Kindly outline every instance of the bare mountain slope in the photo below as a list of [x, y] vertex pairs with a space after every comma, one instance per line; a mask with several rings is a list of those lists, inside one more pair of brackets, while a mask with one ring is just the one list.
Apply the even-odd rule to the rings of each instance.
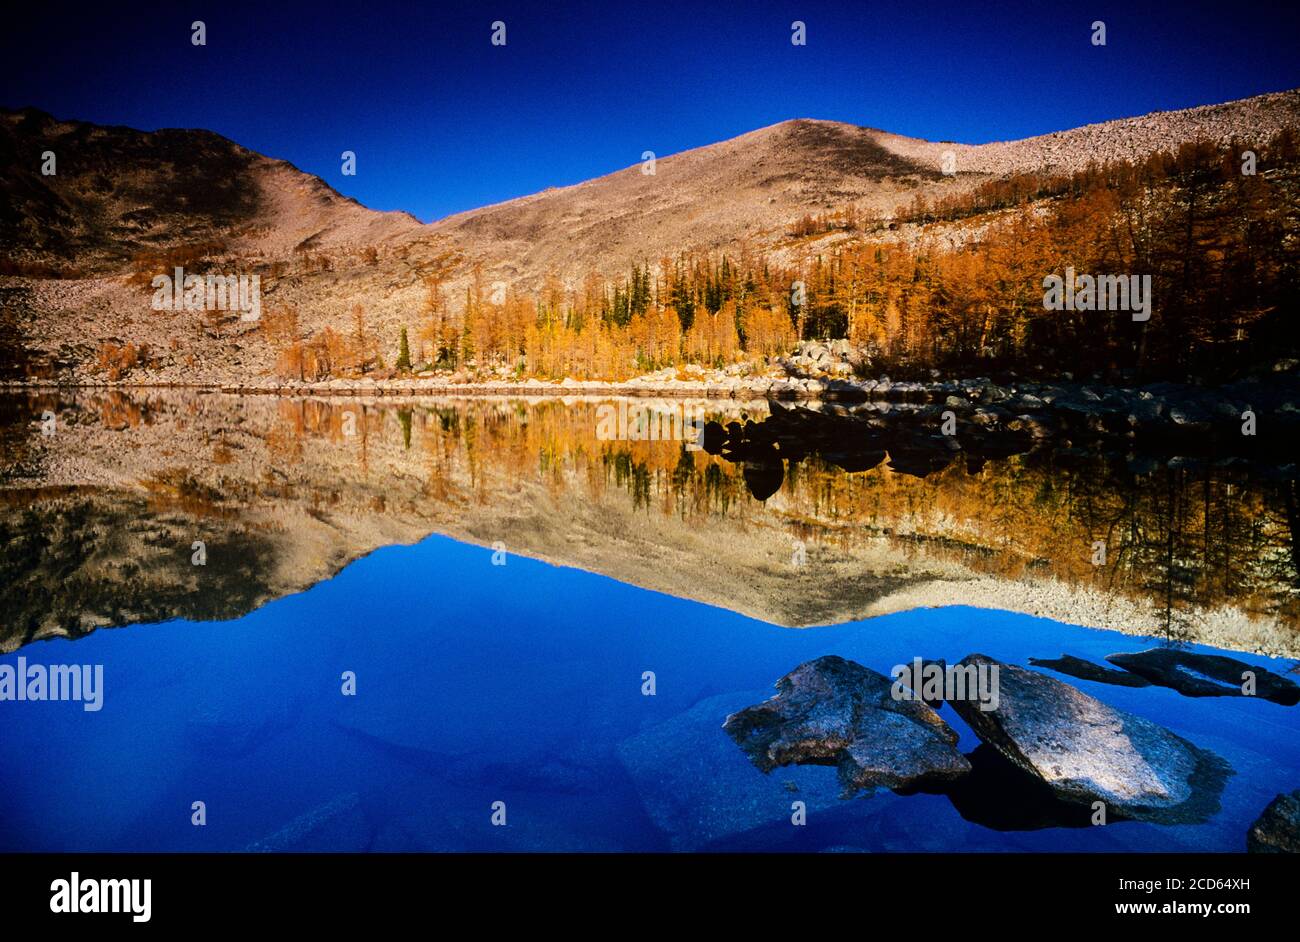
[[[853, 207], [862, 219], [891, 217], [922, 195], [929, 199], [970, 189], [989, 179], [1030, 172], [1069, 173], [1095, 161], [1135, 159], [1197, 141], [1258, 146], [1284, 128], [1300, 129], [1300, 89], [1218, 104], [1116, 120], [1017, 141], [970, 145], [926, 141], [835, 121], [794, 119], [721, 142], [658, 159], [651, 175], [641, 163], [605, 176], [448, 217], [427, 227], [428, 234], [444, 238], [469, 263], [480, 263], [487, 281], [499, 280], [523, 291], [537, 291], [550, 273], [575, 290], [584, 274], [593, 270], [609, 277], [625, 276], [633, 264], [655, 263], [685, 250], [774, 251], [778, 258], [793, 251], [822, 251], [843, 235], [800, 244], [791, 239], [791, 225], [805, 214]], [[450, 285], [449, 297], [462, 297], [469, 264]], [[956, 173], [944, 175], [944, 156], [953, 152]]]
[[1228, 102], [1108, 121], [1019, 140], [975, 145], [930, 142], [878, 132], [877, 142], [894, 154], [926, 164], [940, 162], [944, 151], [953, 150], [957, 172], [1002, 175], [1037, 172], [1068, 173], [1083, 169], [1090, 161], [1137, 160], [1159, 150], [1174, 149], [1184, 142], [1203, 141], [1222, 144], [1236, 141], [1244, 147], [1257, 146], [1283, 129], [1300, 127], [1300, 88]]
[[[58, 120], [35, 109], [0, 111], [0, 162], [7, 168], [0, 187], [0, 241], [20, 256], [96, 270], [113, 267], [143, 249], [212, 241], [252, 255], [283, 256], [299, 247], [327, 249], [446, 234], [471, 257], [531, 285], [547, 271], [580, 267], [621, 272], [631, 261], [654, 260], [689, 246], [707, 248], [777, 234], [799, 214], [853, 204], [870, 213], [887, 213], [919, 193], [960, 186], [970, 178], [1038, 171], [1068, 173], [1093, 160], [1135, 158], [1191, 140], [1251, 142], [1266, 139], [1284, 127], [1300, 128], [1300, 89], [1220, 104], [1122, 119], [1016, 141], [974, 145], [927, 141], [832, 121], [801, 119], [784, 122], [728, 140], [658, 159], [651, 175], [639, 164], [596, 179], [457, 214], [423, 228], [406, 213], [379, 213], [365, 208], [285, 161], [263, 157], [209, 131], [168, 129], [152, 132]], [[58, 174], [44, 177], [39, 170], [46, 150], [58, 157]], [[956, 158], [956, 180], [940, 173], [946, 151]]]
[[[756, 245], [782, 237], [790, 223], [804, 213], [855, 205], [865, 216], [888, 215], [923, 193], [949, 192], [992, 177], [1029, 172], [1073, 172], [1093, 161], [1138, 158], [1191, 141], [1240, 142], [1245, 146], [1266, 140], [1285, 127], [1300, 128], [1300, 89], [1219, 104], [1116, 120], [1017, 141], [972, 145], [927, 141], [832, 121], [797, 119], [656, 161], [654, 176], [644, 173], [640, 165], [573, 186], [548, 191], [450, 217], [434, 224], [433, 230], [449, 234], [470, 256], [496, 268], [505, 277], [533, 287], [545, 272], [596, 269], [609, 274], [625, 272], [633, 262], [655, 261], [689, 246], [712, 249], [748, 241]], [[956, 175], [942, 175], [944, 153], [953, 151]]]
[[794, 120], [765, 128], [729, 140], [656, 160], [651, 174], [642, 163], [596, 179], [450, 217], [433, 225], [484, 263], [501, 262], [504, 275], [530, 283], [549, 270], [561, 273], [592, 267], [607, 273], [624, 272], [633, 262], [654, 261], [690, 246], [711, 248], [780, 229], [802, 213], [861, 202], [884, 212], [922, 186], [942, 179], [938, 164], [927, 165], [887, 149], [877, 141], [882, 132], [828, 121]]
[[[90, 366], [102, 344], [147, 344], [155, 356], [133, 379], [197, 382], [260, 381], [273, 369], [274, 355], [256, 324], [201, 324], [188, 312], [153, 312], [141, 279], [166, 253], [196, 248], [197, 268], [260, 274], [267, 309], [293, 306], [305, 337], [350, 329], [349, 310], [360, 302], [374, 334], [392, 345], [402, 326], [417, 325], [425, 295], [423, 278], [441, 257], [461, 260], [445, 285], [456, 316], [475, 263], [487, 280], [534, 292], [550, 273], [576, 289], [583, 274], [625, 275], [633, 263], [655, 262], [687, 250], [824, 251], [841, 233], [805, 243], [790, 239], [790, 225], [804, 214], [854, 206], [862, 218], [885, 217], [916, 199], [967, 189], [996, 176], [1029, 171], [1069, 172], [1097, 159], [1134, 158], [1196, 140], [1262, 142], [1283, 128], [1300, 129], [1300, 89], [1226, 103], [1123, 119], [1018, 141], [973, 145], [929, 142], [831, 121], [801, 119], [777, 124], [722, 142], [658, 159], [651, 175], [640, 164], [576, 185], [538, 193], [422, 225], [407, 214], [372, 212], [288, 163], [259, 155], [208, 131], [142, 131], [59, 120], [33, 109], [0, 113], [0, 249], [0, 350], [15, 369], [68, 379], [96, 376]], [[50, 150], [58, 157], [57, 175], [41, 174], [42, 155]], [[954, 152], [956, 175], [940, 172], [947, 151]]]
[[[375, 213], [283, 160], [268, 159], [209, 131], [165, 129], [153, 133], [56, 119], [33, 108], [0, 114], [0, 162], [7, 168], [0, 184], [0, 240], [19, 260], [32, 259], [55, 267], [95, 273], [121, 270], [136, 254], [184, 245], [205, 244], [245, 255], [283, 255], [308, 239], [314, 247], [372, 243], [420, 225], [406, 213]], [[46, 153], [54, 155], [54, 174], [43, 174]]]

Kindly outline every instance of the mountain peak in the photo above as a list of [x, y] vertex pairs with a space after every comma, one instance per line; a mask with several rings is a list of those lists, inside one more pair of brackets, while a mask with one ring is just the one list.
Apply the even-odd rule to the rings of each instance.
[[[692, 252], [762, 253], [779, 264], [797, 265], [858, 238], [895, 238], [885, 226], [918, 200], [962, 195], [985, 182], [1018, 173], [1068, 174], [1098, 160], [1137, 159], [1193, 141], [1263, 143], [1283, 128], [1300, 129], [1300, 89], [1235, 102], [1126, 118], [1016, 141], [976, 145], [927, 141], [833, 120], [799, 117], [574, 185], [548, 190], [422, 225], [406, 213], [369, 210], [286, 161], [259, 155], [211, 131], [171, 129], [148, 132], [59, 119], [33, 108], [0, 112], [0, 155], [12, 170], [0, 180], [0, 243], [13, 248], [5, 262], [10, 272], [38, 276], [7, 287], [15, 323], [34, 324], [46, 350], [65, 360], [85, 359], [96, 344], [138, 335], [156, 345], [155, 325], [135, 323], [142, 304], [140, 275], [162, 269], [160, 259], [183, 256], [205, 270], [264, 272], [268, 307], [298, 309], [305, 334], [342, 323], [360, 303], [375, 329], [390, 335], [421, 316], [427, 274], [440, 270], [447, 299], [463, 299], [477, 269], [482, 286], [502, 282], [519, 296], [535, 292], [552, 277], [573, 290], [590, 274], [621, 279], [631, 268]], [[805, 227], [805, 217], [840, 213], [868, 222], [867, 228]], [[42, 153], [57, 154], [58, 175], [41, 174]]]

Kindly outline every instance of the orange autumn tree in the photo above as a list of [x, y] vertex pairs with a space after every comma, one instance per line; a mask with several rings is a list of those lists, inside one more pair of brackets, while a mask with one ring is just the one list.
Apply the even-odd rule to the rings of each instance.
[[[1300, 219], [1293, 210], [1300, 187], [1300, 153], [1293, 136], [1281, 135], [1258, 145], [1259, 174], [1241, 174], [1237, 146], [1193, 145], [1138, 161], [1093, 165], [1071, 174], [1014, 176], [911, 205], [878, 220], [862, 212], [820, 208], [765, 254], [743, 244], [735, 251], [683, 251], [674, 256], [633, 262], [621, 276], [602, 271], [547, 272], [527, 290], [493, 281], [478, 266], [453, 278], [456, 263], [421, 265], [425, 292], [418, 319], [420, 363], [520, 377], [619, 379], [669, 366], [762, 363], [789, 353], [799, 341], [843, 337], [867, 348], [875, 369], [912, 377], [930, 369], [989, 376], [994, 370], [1181, 376], [1239, 375], [1247, 365], [1299, 354]], [[367, 368], [382, 353], [357, 305], [351, 326], [304, 338], [300, 330], [266, 327], [285, 375], [316, 376]], [[1116, 311], [1047, 310], [1043, 303], [1043, 278], [1072, 268], [1078, 273], [1151, 276], [1152, 316], [1143, 323]]]

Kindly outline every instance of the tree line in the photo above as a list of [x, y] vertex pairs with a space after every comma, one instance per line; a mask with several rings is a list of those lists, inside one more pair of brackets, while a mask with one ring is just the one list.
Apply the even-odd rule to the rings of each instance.
[[[271, 317], [266, 329], [281, 351], [281, 372], [306, 375], [383, 368], [386, 357], [401, 369], [495, 369], [517, 376], [619, 379], [668, 366], [761, 363], [807, 339], [845, 338], [870, 348], [881, 368], [988, 372], [1005, 368], [1043, 376], [1067, 371], [1159, 378], [1229, 378], [1258, 363], [1296, 351], [1299, 147], [1293, 134], [1282, 132], [1247, 159], [1245, 146], [1193, 143], [1140, 160], [1097, 163], [1070, 175], [1016, 175], [931, 201], [919, 197], [886, 226], [845, 210], [799, 220], [793, 230], [804, 237], [822, 226], [865, 233], [829, 248], [797, 243], [778, 254], [689, 252], [636, 265], [620, 279], [589, 273], [574, 285], [549, 274], [537, 292], [525, 293], [488, 285], [476, 267], [461, 297], [449, 297], [449, 264], [425, 275], [425, 303], [412, 315], [408, 339], [369, 336], [360, 308], [348, 328], [329, 328], [310, 341]], [[1043, 279], [1069, 269], [1080, 273], [1152, 276], [1153, 306], [1151, 319], [1142, 322], [1116, 311], [1061, 311], [1045, 309]]]

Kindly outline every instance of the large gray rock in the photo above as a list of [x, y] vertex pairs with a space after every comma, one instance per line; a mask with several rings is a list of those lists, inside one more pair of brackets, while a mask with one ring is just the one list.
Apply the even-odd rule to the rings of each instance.
[[1108, 655], [1107, 660], [1156, 684], [1174, 689], [1189, 697], [1220, 696], [1244, 696], [1242, 688], [1246, 672], [1253, 672], [1255, 680], [1255, 696], [1288, 706], [1300, 703], [1300, 685], [1267, 669], [1225, 656], [1203, 654], [1171, 648], [1157, 648], [1144, 651]]
[[1080, 804], [1105, 803], [1108, 816], [1166, 823], [1202, 822], [1218, 811], [1220, 794], [1231, 770], [1220, 757], [1145, 719], [1113, 708], [1061, 681], [1021, 667], [1003, 664], [978, 653], [963, 659], [962, 665], [998, 666], [999, 698], [997, 709], [984, 711], [974, 701], [954, 700], [951, 704], [980, 738], [1016, 766], [1046, 783], [1061, 800]]
[[796, 764], [836, 765], [847, 795], [864, 788], [883, 787], [901, 789], [950, 782], [969, 772], [970, 764], [956, 749], [958, 735], [928, 706], [916, 700], [892, 698], [890, 678], [833, 654], [803, 664], [776, 682], [777, 696], [728, 716], [723, 727], [759, 769], [767, 773], [778, 767]]
[[1247, 836], [1247, 851], [1254, 853], [1300, 853], [1300, 789], [1288, 794], [1279, 794], [1268, 806], [1251, 827]]

